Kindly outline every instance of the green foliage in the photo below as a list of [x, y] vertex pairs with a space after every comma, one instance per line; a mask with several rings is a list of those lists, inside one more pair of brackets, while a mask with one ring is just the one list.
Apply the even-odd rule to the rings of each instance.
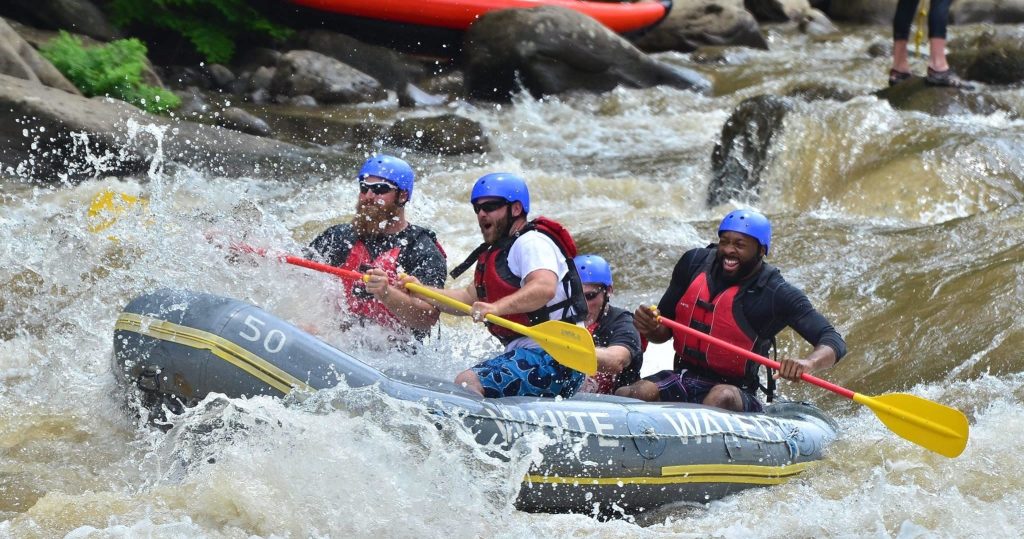
[[179, 106], [181, 100], [168, 90], [146, 85], [141, 82], [141, 75], [145, 66], [147, 50], [144, 44], [136, 39], [117, 40], [100, 46], [86, 48], [77, 36], [61, 31], [60, 36], [42, 46], [39, 51], [46, 58], [88, 97], [99, 96], [111, 96], [140, 107], [149, 112], [162, 113]]
[[246, 34], [259, 34], [278, 40], [284, 39], [291, 35], [292, 30], [274, 23], [269, 20], [246, 0], [109, 0], [108, 5], [113, 22], [118, 25], [125, 26], [134, 23], [171, 30], [185, 36], [199, 52], [211, 63], [227, 63], [235, 54], [235, 42]]

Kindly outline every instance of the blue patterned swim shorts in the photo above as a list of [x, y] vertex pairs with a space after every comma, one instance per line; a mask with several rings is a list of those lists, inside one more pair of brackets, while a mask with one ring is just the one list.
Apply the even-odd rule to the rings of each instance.
[[514, 396], [571, 397], [579, 389], [585, 378], [585, 374], [559, 364], [547, 353], [539, 349], [517, 348], [470, 368], [477, 374], [484, 389], [484, 396], [490, 398]]

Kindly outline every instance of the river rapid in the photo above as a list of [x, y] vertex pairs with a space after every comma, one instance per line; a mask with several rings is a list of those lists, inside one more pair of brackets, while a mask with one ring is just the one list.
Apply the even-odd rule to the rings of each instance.
[[[949, 460], [893, 435], [868, 409], [812, 386], [783, 383], [782, 396], [813, 401], [835, 417], [842, 430], [821, 464], [782, 486], [750, 490], [718, 501], [658, 509], [634, 519], [601, 521], [582, 515], [527, 514], [513, 508], [520, 479], [538, 453], [526, 442], [503, 461], [487, 455], [465, 435], [438, 432], [420, 410], [370, 391], [328, 390], [306, 399], [210, 400], [163, 434], [123, 412], [111, 368], [113, 321], [129, 299], [158, 287], [180, 287], [243, 299], [304, 327], [378, 368], [395, 367], [449, 378], [495, 348], [483, 330], [450, 316], [415, 358], [381, 351], [373, 330], [340, 332], [342, 316], [333, 305], [341, 284], [329, 277], [264, 259], [233, 261], [205, 237], [211, 233], [295, 253], [323, 228], [350, 219], [358, 190], [352, 178], [222, 178], [166, 165], [157, 156], [149, 175], [43, 187], [9, 175], [3, 179], [0, 229], [0, 536], [19, 537], [737, 537], [1017, 537], [1024, 526], [1024, 452], [1020, 451], [1024, 374], [1024, 121], [1006, 115], [937, 117], [895, 110], [872, 96], [798, 104], [773, 142], [759, 197], [745, 200], [769, 215], [776, 227], [770, 261], [803, 290], [846, 338], [850, 354], [822, 377], [867, 395], [906, 391], [960, 409], [971, 419], [971, 437], [963, 455]], [[771, 51], [729, 50], [725, 65], [698, 65], [686, 54], [659, 56], [713, 77], [719, 92], [709, 97], [663, 87], [536, 100], [522, 95], [510, 105], [456, 103], [448, 109], [484, 124], [494, 149], [483, 156], [453, 158], [404, 154], [419, 172], [408, 218], [436, 230], [453, 267], [480, 242], [467, 198], [474, 178], [491, 171], [516, 171], [529, 179], [533, 210], [569, 225], [584, 252], [600, 253], [612, 262], [616, 283], [614, 303], [630, 309], [658, 300], [681, 253], [714, 240], [717, 221], [740, 202], [706, 207], [712, 149], [731, 110], [743, 99], [818, 80], [864, 95], [884, 84], [888, 60], [866, 55], [867, 46], [887, 36], [883, 28], [858, 28], [826, 42], [769, 29]], [[146, 197], [101, 233], [89, 232], [86, 211], [95, 195], [105, 189]], [[809, 346], [788, 330], [780, 336], [781, 354], [805, 354]], [[649, 353], [644, 373], [666, 366], [670, 353], [658, 346]], [[999, 91], [999, 98], [1024, 110], [1024, 88]], [[355, 162], [375, 148], [338, 147]], [[379, 106], [354, 109], [369, 115], [390, 114]], [[974, 27], [953, 27], [953, 36], [981, 31]], [[209, 428], [238, 423], [246, 429]]]

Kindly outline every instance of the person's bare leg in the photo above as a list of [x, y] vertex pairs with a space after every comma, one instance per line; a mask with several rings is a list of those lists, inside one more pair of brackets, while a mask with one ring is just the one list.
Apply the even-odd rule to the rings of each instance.
[[482, 396], [484, 394], [484, 390], [477, 374], [472, 370], [466, 370], [457, 375], [455, 382], [456, 384], [461, 386], [468, 390], [476, 392]]
[[893, 59], [892, 70], [904, 73], [909, 73], [910, 71], [908, 45], [908, 40], [896, 40], [893, 44]]
[[641, 380], [633, 384], [622, 387], [616, 390], [615, 393], [618, 396], [630, 397], [646, 401], [660, 401], [660, 393], [658, 387], [655, 383], [645, 380]]
[[739, 388], [735, 386], [724, 384], [720, 384], [713, 387], [703, 401], [703, 404], [734, 411], [743, 411], [744, 407]]
[[933, 38], [929, 40], [929, 50], [930, 54], [929, 63], [929, 67], [934, 71], [940, 72], [948, 70], [949, 68], [946, 57], [946, 39], [942, 38]]

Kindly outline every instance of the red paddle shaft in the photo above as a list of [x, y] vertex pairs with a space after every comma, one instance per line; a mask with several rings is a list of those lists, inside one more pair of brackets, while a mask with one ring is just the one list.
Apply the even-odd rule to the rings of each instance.
[[[657, 319], [659, 323], [671, 329], [681, 331], [699, 339], [721, 347], [756, 362], [777, 370], [780, 368], [780, 363], [717, 338], [704, 333], [680, 323], [663, 317], [659, 315]], [[854, 398], [855, 392], [803, 372], [801, 379], [850, 399]]]

